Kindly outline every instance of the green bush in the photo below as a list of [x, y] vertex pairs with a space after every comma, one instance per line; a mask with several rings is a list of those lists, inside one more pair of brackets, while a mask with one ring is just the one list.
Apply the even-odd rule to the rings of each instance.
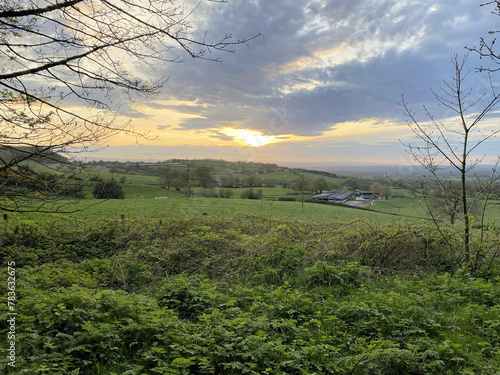
[[296, 197], [290, 196], [280, 196], [275, 199], [278, 201], [296, 201]]
[[112, 180], [101, 181], [94, 185], [92, 192], [94, 199], [124, 199], [125, 195], [121, 185], [117, 180], [111, 179]]
[[200, 192], [197, 194], [201, 196], [201, 197], [210, 198], [214, 198], [218, 197], [218, 195], [217, 191], [213, 188], [205, 188]]
[[243, 191], [240, 196], [243, 199], [259, 199], [261, 198], [263, 193], [261, 189], [254, 191], [253, 188], [251, 188]]
[[233, 190], [229, 188], [225, 188], [227, 189], [219, 189], [219, 190], [218, 194], [219, 198], [232, 198], [234, 194]]

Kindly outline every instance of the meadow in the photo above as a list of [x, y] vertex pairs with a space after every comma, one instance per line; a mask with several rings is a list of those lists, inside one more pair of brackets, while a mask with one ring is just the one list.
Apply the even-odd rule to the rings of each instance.
[[[262, 190], [262, 199], [241, 199], [239, 194], [248, 189], [242, 188], [236, 188], [232, 189], [234, 196], [228, 199], [220, 198], [205, 198], [196, 195], [203, 189], [199, 188], [193, 188], [189, 200], [184, 192], [163, 188], [157, 185], [147, 185], [126, 183], [122, 186], [126, 194], [124, 200], [94, 200], [89, 196], [85, 199], [77, 201], [67, 207], [68, 211], [76, 211], [68, 214], [41, 214], [37, 213], [15, 214], [9, 214], [10, 217], [21, 218], [38, 218], [42, 220], [58, 217], [76, 219], [120, 218], [123, 214], [126, 218], [180, 218], [204, 215], [216, 216], [247, 215], [271, 219], [291, 219], [324, 223], [331, 221], [347, 221], [357, 219], [364, 219], [374, 222], [382, 223], [399, 221], [404, 222], [420, 221], [428, 218], [421, 201], [404, 199], [385, 201], [380, 201], [368, 209], [362, 210], [342, 205], [325, 205], [306, 201], [313, 194], [306, 194], [302, 206], [302, 197], [290, 189], [261, 187], [254, 190]], [[278, 201], [277, 198], [288, 194], [297, 201]], [[154, 199], [157, 197], [165, 197], [168, 199]]]

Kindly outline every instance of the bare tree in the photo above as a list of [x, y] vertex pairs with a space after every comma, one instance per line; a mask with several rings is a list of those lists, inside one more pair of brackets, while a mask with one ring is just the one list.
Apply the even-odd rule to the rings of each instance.
[[[472, 95], [472, 89], [464, 85], [469, 73], [465, 71], [466, 55], [462, 60], [455, 54], [452, 59], [454, 72], [450, 82], [445, 81], [440, 93], [432, 91], [437, 102], [452, 113], [453, 120], [447, 119], [445, 123], [436, 119], [424, 105], [424, 109], [428, 122], [421, 122], [403, 97], [401, 104], [408, 118], [408, 124], [419, 142], [415, 144], [410, 143], [406, 144], [407, 149], [414, 159], [429, 172], [437, 190], [448, 200], [447, 210], [457, 210], [453, 218], [459, 218], [462, 224], [460, 229], [463, 240], [463, 260], [470, 265], [471, 259], [471, 231], [473, 218], [472, 214], [478, 205], [483, 205], [481, 219], [483, 220], [489, 191], [498, 177], [496, 166], [492, 168], [491, 176], [487, 180], [479, 178], [475, 172], [475, 168], [485, 159], [486, 155], [482, 154], [481, 145], [497, 136], [500, 130], [488, 130], [481, 126], [485, 117], [496, 109], [500, 100], [500, 96], [490, 79], [489, 92], [478, 96]], [[470, 188], [470, 181], [477, 181], [478, 189], [474, 193]], [[454, 180], [458, 181], [458, 188], [451, 181]], [[451, 197], [458, 198], [453, 204]], [[442, 224], [437, 220], [433, 220], [438, 225]], [[481, 229], [480, 241], [483, 238]]]
[[[433, 212], [436, 217], [444, 217], [448, 219], [451, 225], [454, 225], [456, 220], [461, 217], [461, 213], [463, 212], [462, 185], [461, 181], [457, 179], [441, 179], [438, 181], [434, 181], [432, 190], [426, 189], [422, 189], [421, 191], [425, 196], [428, 208]], [[472, 182], [468, 182], [467, 185], [468, 200], [474, 197], [477, 192], [476, 185]], [[475, 217], [480, 213], [477, 209], [479, 207], [473, 206], [471, 210], [470, 214]], [[471, 212], [473, 208], [475, 212]]]
[[170, 188], [172, 185], [174, 180], [179, 176], [180, 172], [181, 171], [173, 169], [168, 166], [166, 168], [161, 170], [159, 176], [159, 183], [165, 186], [170, 190]]
[[[134, 131], [129, 122], [119, 123], [116, 119], [119, 107], [112, 99], [116, 94], [125, 93], [130, 100], [136, 95], [149, 95], [157, 93], [166, 82], [165, 78], [145, 77], [134, 74], [134, 66], [139, 63], [148, 65], [170, 62], [181, 62], [183, 54], [194, 58], [220, 61], [218, 56], [207, 55], [206, 51], [220, 51], [233, 52], [235, 46], [257, 37], [238, 40], [226, 35], [215, 41], [209, 41], [206, 34], [195, 38], [189, 20], [202, 0], [189, 11], [184, 4], [178, 5], [172, 0], [69, 0], [33, 2], [29, 0], [1, 0], [0, 6], [0, 210], [42, 210], [44, 200], [36, 188], [22, 192], [15, 188], [16, 184], [34, 186], [25, 182], [31, 180], [42, 181], [37, 168], [32, 168], [28, 175], [19, 166], [28, 162], [47, 165], [61, 162], [60, 153], [84, 149], [96, 144], [119, 132], [124, 132], [141, 136]], [[221, 3], [226, 1], [211, 1]]]
[[[495, 50], [496, 38], [491, 39], [480, 37], [479, 47], [466, 47], [469, 51], [477, 53], [482, 59], [484, 58], [494, 63], [493, 67], [485, 66], [478, 67], [478, 71], [495, 72], [500, 70], [500, 54]], [[497, 16], [500, 16], [500, 0], [493, 0], [482, 4], [479, 6], [490, 6], [494, 4], [495, 8], [491, 13]], [[500, 30], [490, 30], [488, 35], [494, 35], [500, 32]]]
[[194, 170], [194, 179], [198, 182], [199, 186], [203, 187], [205, 189], [212, 188], [216, 186], [217, 182], [214, 177], [214, 170], [209, 167], [205, 166], [201, 166]]

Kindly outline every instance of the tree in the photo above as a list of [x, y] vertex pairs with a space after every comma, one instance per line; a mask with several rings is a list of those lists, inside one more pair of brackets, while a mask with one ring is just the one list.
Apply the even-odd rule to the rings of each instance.
[[187, 187], [189, 182], [189, 173], [186, 171], [181, 171], [178, 176], [173, 182], [173, 186], [178, 190], [180, 190]]
[[272, 178], [266, 178], [262, 180], [262, 185], [266, 187], [274, 188], [277, 184], [278, 186], [278, 181], [276, 179]]
[[339, 182], [335, 181], [336, 182], [329, 182], [329, 184], [328, 185], [330, 190], [334, 190], [341, 189], [342, 187], [342, 186]]
[[[482, 59], [485, 58], [494, 63], [493, 67], [482, 66], [477, 69], [482, 72], [486, 71], [490, 73], [499, 71], [500, 69], [500, 53], [495, 50], [496, 38], [494, 38], [491, 40], [481, 37], [479, 43], [479, 47], [466, 47], [469, 51], [477, 53]], [[492, 11], [493, 14], [500, 16], [500, 0], [494, 0], [482, 4], [479, 6], [486, 6], [495, 5], [495, 10]], [[500, 32], [500, 30], [490, 30], [489, 33], [490, 35], [494, 35]]]
[[[130, 98], [158, 93], [167, 80], [142, 77], [133, 72], [137, 63], [149, 65], [156, 63], [182, 62], [179, 49], [191, 57], [219, 61], [219, 57], [206, 56], [207, 51], [222, 51], [233, 52], [235, 46], [253, 39], [233, 40], [229, 34], [211, 43], [206, 35], [196, 40], [189, 19], [193, 10], [169, 1], [153, 0], [136, 1], [88, 0], [70, 0], [33, 2], [26, 0], [2, 0], [0, 7], [0, 59], [4, 62], [0, 71], [0, 171], [6, 171], [5, 176], [23, 177], [19, 166], [28, 161], [40, 164], [44, 168], [58, 164], [59, 154], [85, 150], [119, 132], [144, 136], [135, 132], [129, 122], [121, 123], [117, 121], [120, 100], [112, 100], [116, 94]], [[23, 210], [21, 202], [26, 202], [25, 210], [33, 210], [34, 195], [27, 196], [11, 189], [1, 189], [0, 194], [5, 198], [0, 201], [0, 210], [9, 209]], [[3, 204], [15, 200], [15, 204]]]
[[[435, 183], [433, 191], [429, 194], [427, 196], [428, 207], [434, 215], [448, 218], [451, 225], [455, 224], [456, 219], [460, 217], [460, 214], [463, 210], [462, 203], [463, 205], [463, 200], [461, 196], [462, 188], [461, 180], [442, 180], [441, 183]], [[472, 182], [468, 182], [466, 189], [468, 195], [467, 199], [472, 199], [477, 192], [477, 190]], [[477, 213], [477, 206], [475, 205], [470, 209], [475, 211], [470, 213], [475, 217]]]
[[170, 188], [173, 184], [174, 180], [178, 177], [180, 172], [171, 168], [167, 166], [167, 168], [161, 170], [159, 174], [159, 180], [160, 184], [167, 187], [167, 189], [171, 189]]
[[311, 181], [310, 180], [303, 176], [302, 176], [290, 186], [295, 191], [302, 193], [310, 190]]
[[220, 177], [220, 186], [226, 188], [234, 188], [239, 187], [240, 183], [239, 178], [235, 177], [231, 174], [227, 174]]
[[217, 183], [214, 177], [213, 176], [213, 170], [210, 168], [206, 166], [201, 166], [194, 171], [194, 179], [198, 182], [199, 186], [200, 186], [206, 189], [209, 188], [213, 187], [217, 185]]
[[250, 175], [245, 179], [244, 184], [245, 187], [260, 187], [261, 185], [261, 183], [259, 179], [256, 175]]
[[318, 178], [311, 182], [310, 189], [311, 190], [315, 192], [320, 193], [324, 190], [328, 190], [329, 186], [327, 181], [322, 177]]
[[347, 187], [354, 190], [366, 190], [369, 188], [369, 184], [367, 180], [365, 179], [360, 178], [356, 177], [349, 177], [345, 180], [344, 185]]
[[[485, 155], [481, 153], [481, 146], [499, 134], [499, 130], [489, 131], [479, 126], [485, 117], [496, 109], [500, 100], [500, 95], [491, 83], [489, 93], [474, 97], [471, 89], [464, 86], [468, 73], [464, 70], [467, 56], [460, 60], [458, 55], [454, 55], [452, 59], [454, 71], [451, 82], [445, 81], [440, 93], [432, 92], [438, 103], [448, 109], [455, 117], [454, 121], [445, 123], [436, 119], [424, 105], [424, 110], [429, 120], [427, 123], [419, 121], [415, 113], [409, 106], [403, 96], [401, 104], [408, 118], [408, 124], [419, 142], [418, 144], [406, 143], [407, 149], [414, 159], [429, 172], [433, 181], [441, 192], [446, 192], [450, 183], [450, 179], [458, 179], [459, 183], [458, 191], [452, 190], [452, 193], [460, 199], [460, 205], [450, 205], [449, 208], [457, 209], [462, 224], [461, 231], [463, 242], [463, 259], [467, 264], [471, 264], [471, 224], [474, 219], [471, 215], [485, 193], [487, 197], [490, 188], [499, 177], [495, 166], [489, 179], [479, 179], [474, 173], [474, 168], [483, 161]], [[474, 177], [479, 186], [478, 192], [472, 196], [469, 186], [469, 180]], [[484, 218], [485, 202], [481, 210]], [[439, 228], [438, 220], [434, 221]]]
[[390, 194], [390, 188], [386, 185], [384, 185], [377, 181], [374, 181], [370, 186], [370, 190], [373, 194], [378, 195], [382, 195], [389, 196]]
[[261, 189], [259, 189], [255, 191], [250, 187], [251, 188], [247, 189], [240, 194], [240, 197], [243, 199], [261, 199], [263, 193]]
[[94, 187], [92, 191], [93, 197], [96, 199], [124, 199], [125, 194], [120, 183], [113, 179], [104, 181], [98, 182]]

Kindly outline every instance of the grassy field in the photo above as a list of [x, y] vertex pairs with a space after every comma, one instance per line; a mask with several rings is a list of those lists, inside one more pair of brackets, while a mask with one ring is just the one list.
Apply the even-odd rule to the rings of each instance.
[[[188, 199], [184, 197], [180, 198], [157, 199], [144, 197], [121, 200], [98, 201], [95, 205], [87, 206], [94, 200], [84, 200], [71, 208], [83, 210], [69, 214], [65, 214], [61, 216], [69, 219], [76, 218], [94, 219], [103, 218], [119, 218], [122, 214], [127, 218], [181, 218], [206, 215], [221, 217], [230, 217], [238, 215], [258, 216], [268, 218], [292, 219], [309, 222], [326, 223], [330, 221], [349, 221], [355, 219], [366, 219], [378, 223], [400, 221], [405, 222], [419, 220], [415, 218], [402, 217], [346, 207], [323, 205], [305, 202], [303, 210], [301, 202], [284, 202], [264, 200], [250, 200], [235, 198], [230, 199], [214, 198], [203, 198], [195, 197]], [[12, 217], [38, 218], [42, 214], [28, 213], [26, 214], [11, 214]], [[42, 217], [54, 217], [58, 214], [47, 214]]]
[[[301, 196], [291, 189], [261, 187], [253, 190], [262, 190], [262, 199], [258, 200], [241, 199], [240, 195], [248, 188], [232, 188], [233, 197], [228, 199], [218, 198], [204, 198], [200, 196], [203, 188], [192, 188], [190, 200], [186, 198], [186, 191], [178, 191], [172, 188], [168, 189], [158, 186], [156, 177], [137, 175], [124, 175], [127, 181], [122, 185], [125, 192], [125, 199], [104, 201], [94, 200], [89, 194], [77, 204], [72, 205], [71, 210], [78, 211], [61, 217], [80, 218], [118, 218], [122, 215], [128, 218], [177, 218], [204, 215], [228, 217], [240, 214], [270, 218], [295, 219], [300, 221], [325, 223], [331, 221], [348, 221], [356, 219], [364, 219], [376, 223], [401, 222], [414, 222], [430, 219], [424, 200], [412, 198], [400, 198], [377, 201], [363, 210], [340, 205], [328, 205], [305, 202], [302, 207]], [[490, 222], [500, 218], [500, 201], [491, 201], [487, 211], [486, 220]], [[9, 214], [11, 217], [24, 218], [38, 218], [41, 214], [31, 213], [25, 214]], [[292, 202], [277, 201], [276, 197], [287, 195], [295, 197], [298, 201]], [[308, 199], [312, 194], [305, 194], [303, 198]], [[114, 178], [120, 178], [121, 174], [114, 174]], [[155, 197], [168, 197], [168, 199], [155, 199]], [[47, 214], [42, 217], [50, 217], [54, 215]], [[445, 222], [448, 218], [439, 218]], [[216, 187], [215, 192], [220, 191]]]
[[[268, 219], [291, 219], [306, 222], [323, 223], [364, 219], [376, 223], [403, 222], [417, 222], [422, 220], [415, 210], [410, 206], [411, 202], [407, 202], [405, 211], [396, 212], [390, 209], [390, 203], [384, 202], [385, 209], [377, 204], [375, 208], [382, 212], [363, 210], [341, 205], [328, 205], [305, 202], [302, 206], [301, 200], [289, 202], [272, 200], [276, 193], [283, 193], [282, 189], [263, 188], [265, 198], [258, 200], [240, 199], [237, 188], [233, 198], [226, 199], [220, 198], [205, 198], [193, 196], [189, 199], [180, 192], [151, 186], [129, 185], [124, 186], [127, 193], [126, 199], [118, 200], [96, 200], [88, 198], [70, 206], [71, 210], [78, 211], [70, 214], [41, 214], [35, 213], [9, 214], [10, 217], [18, 219], [25, 218], [50, 218], [59, 217], [69, 219], [83, 219], [120, 218], [123, 214], [127, 219], [150, 218], [158, 219], [177, 218], [185, 218], [193, 216], [229, 217], [241, 215], [262, 217]], [[168, 197], [168, 199], [153, 199], [156, 197]]]
[[401, 198], [399, 199], [393, 199], [376, 201], [373, 208], [376, 211], [384, 212], [389, 213], [396, 215], [407, 216], [428, 217], [427, 208], [426, 210], [425, 202], [421, 200], [405, 198]]
[[[396, 215], [407, 216], [430, 218], [426, 204], [424, 200], [420, 199], [401, 198], [399, 199], [392, 199], [385, 201], [377, 201], [372, 209], [375, 211], [388, 213]], [[489, 200], [485, 216], [485, 222], [491, 222], [500, 219], [500, 201], [494, 200]], [[445, 222], [449, 221], [449, 218], [444, 216], [440, 216], [437, 218]], [[476, 223], [481, 220], [479, 216], [475, 218]]]
[[146, 185], [159, 186], [158, 177], [154, 176], [134, 175], [118, 173], [100, 172], [97, 175], [101, 178], [106, 180], [113, 178], [119, 181], [123, 177], [125, 177], [125, 183], [130, 184]]

